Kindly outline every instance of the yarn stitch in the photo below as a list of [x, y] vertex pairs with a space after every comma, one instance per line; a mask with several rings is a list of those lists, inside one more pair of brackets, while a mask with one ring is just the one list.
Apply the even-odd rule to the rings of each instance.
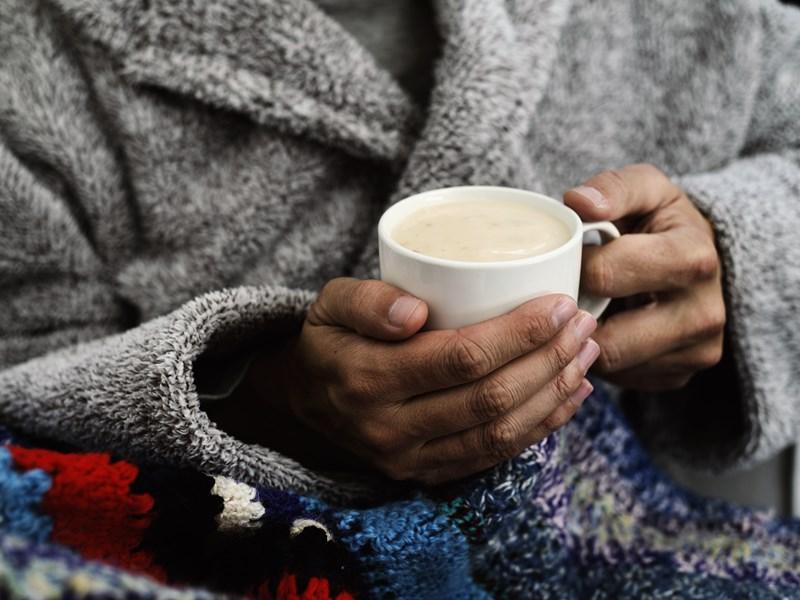
[[52, 519], [40, 513], [38, 509], [44, 495], [51, 486], [51, 479], [43, 471], [35, 469], [20, 473], [12, 467], [12, 458], [8, 449], [4, 447], [0, 449], [0, 526], [4, 530], [38, 542], [48, 540], [52, 530]]
[[256, 501], [256, 490], [249, 486], [226, 477], [217, 476], [211, 493], [222, 498], [224, 503], [222, 512], [217, 515], [216, 519], [220, 531], [231, 531], [251, 529], [259, 527], [257, 521], [265, 514], [264, 506]]
[[[800, 521], [775, 519], [773, 515], [694, 496], [671, 483], [654, 465], [600, 384], [568, 426], [486, 474], [431, 491], [416, 491], [375, 505], [356, 508], [324, 502], [318, 498], [207, 475], [192, 470], [140, 465], [98, 454], [25, 447], [12, 442], [0, 451], [0, 501], [5, 519], [0, 528], [0, 597], [27, 598], [46, 590], [50, 596], [67, 595], [77, 598], [173, 598], [187, 585], [197, 597], [239, 596], [288, 600], [351, 600], [357, 598], [579, 598], [631, 600], [652, 597], [684, 597], [698, 600], [800, 598]], [[52, 530], [30, 528], [31, 516], [52, 520]], [[35, 494], [20, 495], [20, 481], [36, 482]], [[8, 512], [14, 501], [25, 509]], [[17, 535], [27, 526], [30, 536]]]

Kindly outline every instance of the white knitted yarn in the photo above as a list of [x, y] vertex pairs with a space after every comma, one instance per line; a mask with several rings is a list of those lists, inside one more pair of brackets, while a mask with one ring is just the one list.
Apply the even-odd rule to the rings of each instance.
[[308, 527], [314, 527], [322, 530], [325, 534], [327, 540], [332, 542], [333, 537], [329, 530], [324, 525], [317, 521], [305, 518], [300, 518], [293, 521], [290, 531], [290, 536], [295, 537]]
[[215, 517], [220, 531], [232, 531], [257, 528], [259, 519], [265, 514], [265, 508], [255, 499], [256, 493], [255, 489], [247, 485], [222, 476], [217, 476], [211, 493], [222, 498], [224, 502], [224, 507], [222, 512]]

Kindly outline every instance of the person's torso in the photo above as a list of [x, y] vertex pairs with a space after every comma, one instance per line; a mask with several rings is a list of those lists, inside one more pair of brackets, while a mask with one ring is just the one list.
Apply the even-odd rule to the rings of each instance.
[[[242, 284], [273, 285], [315, 289], [334, 276], [352, 274], [360, 261], [368, 266], [373, 228], [386, 203], [406, 193], [440, 185], [478, 183], [534, 188], [554, 196], [597, 170], [647, 160], [676, 175], [721, 166], [742, 151], [754, 89], [749, 73], [758, 57], [746, 23], [752, 16], [747, 3], [645, 2], [590, 2], [585, 0], [437, 1], [438, 32], [429, 105], [414, 100], [350, 33], [320, 8], [309, 3], [210, 0], [191, 13], [194, 2], [152, 2], [149, 9], [118, 1], [91, 8], [73, 0], [59, 0], [60, 10], [36, 8], [21, 0], [5, 0], [6, 44], [14, 53], [0, 70], [14, 74], [13, 89], [0, 91], [0, 117], [9, 146], [28, 149], [32, 165], [39, 147], [47, 149], [58, 183], [78, 205], [98, 263], [97, 275], [145, 319], [162, 314], [203, 291]], [[53, 115], [25, 112], [31, 101], [43, 103]], [[395, 39], [413, 39], [413, 34], [395, 32]], [[66, 125], [57, 116], [74, 115]]]

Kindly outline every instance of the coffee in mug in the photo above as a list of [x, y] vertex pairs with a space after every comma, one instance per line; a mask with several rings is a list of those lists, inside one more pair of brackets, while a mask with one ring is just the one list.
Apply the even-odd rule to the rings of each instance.
[[559, 219], [529, 204], [505, 200], [488, 200], [467, 202], [455, 200], [446, 203], [421, 207], [396, 225], [391, 232], [392, 238], [405, 248], [428, 256], [458, 261], [479, 262], [506, 261], [540, 255], [560, 247], [570, 239], [570, 233], [566, 225]]
[[621, 235], [610, 222], [582, 223], [577, 214], [557, 200], [530, 191], [493, 186], [464, 186], [434, 190], [414, 195], [395, 204], [384, 213], [378, 225], [381, 279], [425, 301], [429, 310], [427, 328], [438, 329], [457, 328], [499, 316], [538, 296], [557, 293], [571, 296], [585, 310], [598, 317], [608, 305], [610, 299], [579, 295], [581, 257], [585, 234], [597, 236], [595, 242], [608, 241]]

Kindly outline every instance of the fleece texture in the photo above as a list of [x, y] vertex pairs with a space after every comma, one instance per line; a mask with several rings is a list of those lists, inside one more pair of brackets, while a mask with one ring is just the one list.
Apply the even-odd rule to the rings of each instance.
[[[673, 402], [659, 400], [643, 403], [642, 426], [657, 425], [654, 439], [671, 448], [694, 448], [688, 459], [719, 467], [761, 459], [798, 438], [800, 366], [800, 246], [795, 242], [800, 208], [800, 12], [771, 0], [700, 2], [693, 0], [435, 0], [441, 43], [429, 104], [424, 110], [354, 37], [309, 0], [0, 0], [0, 419], [24, 431], [136, 458], [188, 465], [243, 481], [339, 499], [363, 488], [326, 479], [265, 448], [243, 445], [219, 430], [198, 407], [194, 359], [221, 357], [294, 334], [314, 293], [329, 278], [340, 275], [376, 276], [375, 222], [385, 206], [408, 194], [444, 185], [493, 184], [535, 189], [556, 196], [598, 170], [646, 160], [675, 176], [714, 224], [724, 264], [729, 317], [727, 370], [708, 375], [735, 384], [737, 397], [716, 408], [707, 394]], [[708, 433], [692, 446], [680, 435], [688, 430]], [[715, 427], [722, 415], [739, 424], [735, 429]]]

